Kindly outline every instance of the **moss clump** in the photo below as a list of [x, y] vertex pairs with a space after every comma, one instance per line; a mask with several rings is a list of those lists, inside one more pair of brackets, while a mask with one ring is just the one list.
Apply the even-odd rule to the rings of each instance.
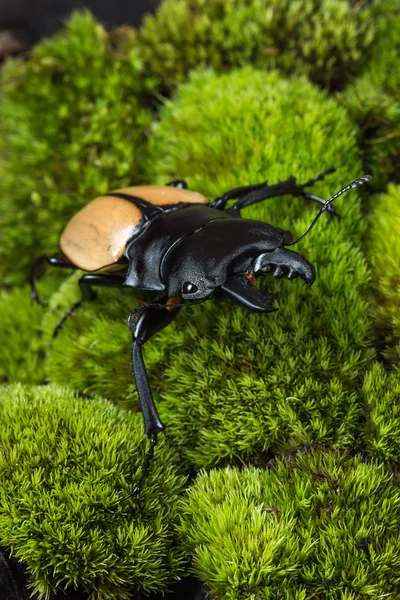
[[2, 93], [0, 100], [2, 119], [0, 127], [0, 226], [4, 233], [0, 250], [1, 273], [2, 283], [9, 284], [26, 280], [26, 270], [36, 256], [45, 251], [53, 252], [57, 247], [59, 235], [67, 220], [84, 204], [101, 193], [119, 185], [132, 183], [140, 178], [140, 163], [144, 140], [144, 131], [150, 122], [150, 112], [141, 107], [141, 98], [150, 84], [144, 78], [133, 31], [126, 27], [109, 34], [87, 13], [72, 15], [63, 32], [35, 47], [30, 60], [16, 59], [7, 62], [1, 74]]
[[397, 467], [400, 463], [400, 441], [399, 437], [400, 425], [400, 372], [388, 374], [380, 364], [375, 364], [366, 374], [363, 387], [363, 392], [368, 413], [367, 430], [367, 445], [372, 455]]
[[190, 70], [202, 64], [218, 70], [225, 70], [250, 63], [261, 67], [272, 68], [278, 67], [289, 72], [298, 71], [309, 74], [312, 79], [326, 85], [340, 85], [344, 78], [359, 69], [373, 40], [373, 26], [364, 10], [346, 0], [301, 0], [295, 3], [288, 0], [252, 0], [245, 3], [240, 0], [164, 0], [155, 15], [147, 16], [139, 33], [139, 39], [144, 59], [152, 72], [159, 78], [163, 85], [172, 86], [186, 78]]
[[374, 197], [372, 201], [373, 208], [370, 218], [371, 224], [367, 244], [367, 255], [372, 268], [372, 285], [374, 293], [374, 315], [376, 330], [377, 344], [385, 358], [397, 366], [400, 355], [400, 316], [399, 312], [400, 302], [400, 186], [392, 184], [388, 188], [387, 193]]
[[377, 31], [376, 38], [371, 51], [371, 56], [362, 73], [345, 91], [340, 100], [362, 129], [364, 140], [364, 161], [367, 170], [373, 174], [373, 184], [376, 189], [383, 189], [389, 179], [400, 182], [400, 104], [399, 100], [400, 78], [400, 71], [398, 67], [400, 59], [400, 6], [398, 0], [378, 0], [373, 3], [370, 9], [372, 18], [375, 22]]
[[55, 591], [69, 587], [84, 589], [91, 599], [99, 598], [128, 599], [135, 591], [164, 591], [169, 583], [180, 575], [183, 563], [182, 555], [173, 545], [178, 496], [182, 489], [185, 479], [177, 473], [177, 454], [162, 440], [146, 486], [142, 494], [140, 511], [134, 501], [120, 502], [139, 478], [145, 445], [141, 416], [119, 411], [110, 403], [100, 399], [85, 401], [75, 398], [71, 391], [55, 387], [26, 387], [16, 385], [0, 388], [0, 533], [1, 544], [26, 565], [32, 589], [43, 599]]
[[41, 337], [41, 329], [42, 309], [31, 302], [28, 287], [24, 287], [10, 292], [0, 292], [0, 313], [1, 317], [0, 338], [0, 382], [17, 382], [41, 383], [44, 379], [44, 369], [43, 358], [45, 349]]
[[231, 468], [200, 475], [190, 490], [183, 505], [180, 529], [188, 550], [193, 554], [193, 569], [215, 596], [235, 600], [254, 598], [270, 599], [277, 598], [304, 600], [311, 598], [340, 598], [350, 600], [385, 597], [395, 599], [400, 593], [400, 539], [397, 531], [400, 514], [400, 492], [398, 484], [376, 463], [364, 463], [360, 457], [350, 458], [333, 453], [314, 451], [284, 460], [278, 460], [273, 470], [245, 469], [241, 471]]

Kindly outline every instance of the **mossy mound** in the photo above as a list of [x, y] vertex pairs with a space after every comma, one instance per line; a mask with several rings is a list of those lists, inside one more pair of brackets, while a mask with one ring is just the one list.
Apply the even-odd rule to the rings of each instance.
[[364, 463], [360, 457], [349, 458], [336, 453], [313, 451], [277, 461], [273, 469], [266, 470], [229, 468], [200, 475], [190, 490], [183, 504], [180, 530], [188, 550], [193, 556], [193, 569], [215, 597], [233, 600], [247, 600], [251, 598], [297, 600], [316, 598], [356, 600], [384, 597], [396, 599], [399, 591], [400, 543], [398, 532], [400, 493], [398, 484], [378, 463]]
[[298, 71], [307, 74], [315, 81], [324, 85], [341, 86], [349, 75], [359, 70], [372, 43], [374, 35], [374, 25], [360, 3], [355, 5], [347, 0], [302, 0], [295, 2], [288, 0], [251, 0], [247, 2], [235, 0], [163, 0], [156, 14], [147, 16], [139, 33], [139, 42], [144, 59], [151, 73], [158, 77], [162, 87], [173, 87], [187, 78], [189, 71], [201, 65], [211, 67], [219, 71], [225, 71], [248, 63], [269, 69], [277, 67], [288, 72]]
[[399, 435], [400, 425], [400, 372], [387, 373], [381, 364], [376, 363], [366, 374], [363, 386], [363, 392], [368, 415], [366, 431], [366, 444], [372, 456], [384, 461], [396, 469], [400, 463], [400, 439]]
[[399, 311], [400, 303], [400, 186], [392, 184], [388, 187], [387, 193], [375, 196], [371, 201], [370, 229], [367, 244], [367, 255], [372, 268], [372, 285], [374, 293], [374, 314], [377, 344], [386, 359], [394, 365], [399, 365], [400, 351], [400, 315]]
[[57, 250], [58, 237], [66, 222], [78, 209], [100, 193], [140, 179], [140, 164], [144, 141], [144, 132], [151, 120], [149, 111], [141, 106], [141, 99], [150, 83], [148, 78], [145, 83], [133, 30], [125, 27], [109, 35], [88, 13], [73, 15], [64, 31], [34, 48], [30, 60], [16, 59], [8, 61], [2, 70], [0, 108], [2, 116], [0, 127], [0, 226], [4, 233], [0, 250], [2, 285], [26, 281], [28, 268], [36, 255]]
[[182, 490], [185, 479], [177, 473], [177, 454], [163, 440], [157, 449], [158, 455], [141, 496], [140, 511], [133, 499], [122, 502], [139, 478], [145, 443], [141, 416], [118, 410], [110, 403], [101, 399], [80, 400], [70, 391], [55, 387], [25, 387], [18, 385], [0, 388], [0, 471], [2, 484], [0, 491], [0, 542], [28, 567], [32, 589], [42, 597], [69, 586], [85, 590], [91, 599], [103, 598], [128, 599], [137, 591], [164, 591], [170, 582], [180, 577], [184, 557], [174, 544], [177, 499]]
[[341, 101], [362, 130], [365, 168], [373, 175], [372, 185], [379, 190], [383, 190], [389, 180], [400, 182], [400, 104], [399, 100], [400, 80], [400, 70], [398, 66], [400, 55], [400, 3], [396, 0], [379, 0], [372, 3], [370, 17], [376, 24], [376, 32], [375, 41], [371, 49], [371, 56], [359, 77], [349, 85], [341, 97]]
[[[166, 351], [166, 378], [162, 384], [163, 400], [159, 407], [177, 443], [181, 444], [183, 453], [198, 467], [208, 467], [230, 460], [263, 460], [266, 451], [287, 449], [305, 443], [325, 442], [340, 446], [355, 443], [361, 408], [354, 391], [355, 383], [373, 355], [366, 299], [368, 273], [359, 247], [365, 227], [356, 193], [352, 193], [336, 203], [342, 218], [340, 222], [323, 223], [295, 249], [309, 258], [317, 268], [317, 281], [310, 290], [301, 282], [285, 282], [267, 279], [261, 285], [277, 295], [278, 313], [263, 317], [210, 302], [198, 308], [181, 311], [176, 326], [180, 333], [180, 345], [173, 340], [168, 351], [170, 332], [165, 332], [160, 342]], [[315, 193], [327, 197], [361, 173], [356, 132], [343, 109], [303, 78], [285, 79], [276, 72], [268, 74], [248, 68], [222, 76], [207, 72], [194, 73], [189, 84], [181, 86], [175, 100], [167, 104], [150, 140], [148, 168], [149, 178], [158, 182], [179, 177], [187, 179], [191, 187], [213, 198], [230, 188], [266, 180], [273, 184], [294, 174], [302, 182], [333, 164], [338, 165], [339, 171], [315, 187]], [[292, 230], [296, 236], [306, 230], [316, 213], [316, 207], [307, 206], [299, 199], [279, 198], [250, 208], [243, 214]]]

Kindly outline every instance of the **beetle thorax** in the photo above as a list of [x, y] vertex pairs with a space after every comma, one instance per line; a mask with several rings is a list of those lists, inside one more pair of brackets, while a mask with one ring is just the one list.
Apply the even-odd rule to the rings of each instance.
[[224, 285], [228, 278], [235, 274], [242, 274], [250, 271], [254, 261], [261, 252], [272, 251], [282, 244], [282, 236], [277, 229], [264, 223], [240, 219], [231, 218], [212, 221], [198, 231], [184, 238], [170, 250], [164, 260], [162, 276], [164, 280], [167, 291], [169, 297], [180, 295], [185, 299], [196, 300], [206, 299], [211, 296], [215, 290]]

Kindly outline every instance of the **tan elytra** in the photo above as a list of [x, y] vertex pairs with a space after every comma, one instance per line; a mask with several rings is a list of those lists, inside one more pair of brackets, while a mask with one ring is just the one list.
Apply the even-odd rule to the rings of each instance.
[[154, 206], [167, 207], [184, 204], [209, 204], [209, 200], [199, 193], [170, 186], [149, 186], [125, 187], [114, 192], [132, 196], [132, 202], [126, 199], [105, 195], [95, 199], [78, 212], [70, 221], [61, 236], [60, 241], [60, 249], [63, 254], [72, 264], [85, 271], [114, 270], [122, 267], [128, 262], [123, 259], [127, 243], [133, 236], [139, 234], [141, 228], [145, 221], [142, 209], [134, 204], [134, 197], [139, 198]]

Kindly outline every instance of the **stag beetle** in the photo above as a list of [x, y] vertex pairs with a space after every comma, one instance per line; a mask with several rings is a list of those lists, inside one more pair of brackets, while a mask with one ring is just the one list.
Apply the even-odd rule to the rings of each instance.
[[[84, 301], [94, 297], [93, 286], [130, 286], [136, 289], [160, 292], [158, 302], [136, 307], [128, 317], [128, 326], [133, 335], [132, 363], [146, 434], [150, 440], [150, 448], [144, 461], [142, 479], [130, 495], [138, 496], [150, 466], [158, 434], [165, 431], [153, 399], [142, 354], [142, 345], [177, 317], [180, 307], [214, 298], [228, 301], [257, 313], [274, 312], [273, 298], [252, 287], [258, 276], [272, 272], [274, 277], [302, 278], [308, 285], [315, 281], [315, 270], [311, 263], [299, 253], [286, 249], [307, 235], [324, 211], [336, 214], [331, 202], [350, 188], [369, 180], [371, 176], [364, 176], [344, 188], [327, 202], [305, 190], [336, 169], [332, 167], [301, 185], [292, 177], [273, 185], [263, 183], [235, 188], [212, 201], [197, 192], [189, 191], [184, 181], [174, 181], [165, 186], [141, 186], [119, 189], [93, 200], [75, 215], [67, 225], [60, 239], [61, 255], [42, 255], [33, 266], [31, 281], [31, 297], [40, 303], [36, 289], [36, 281], [43, 262], [58, 267], [81, 269], [87, 272], [79, 280], [83, 298], [71, 307], [57, 325], [56, 332], [68, 315]], [[290, 232], [264, 222], [241, 218], [241, 209], [267, 199], [285, 195], [300, 196], [320, 203], [322, 207], [307, 231], [294, 242]], [[237, 201], [227, 209], [229, 200]]]

